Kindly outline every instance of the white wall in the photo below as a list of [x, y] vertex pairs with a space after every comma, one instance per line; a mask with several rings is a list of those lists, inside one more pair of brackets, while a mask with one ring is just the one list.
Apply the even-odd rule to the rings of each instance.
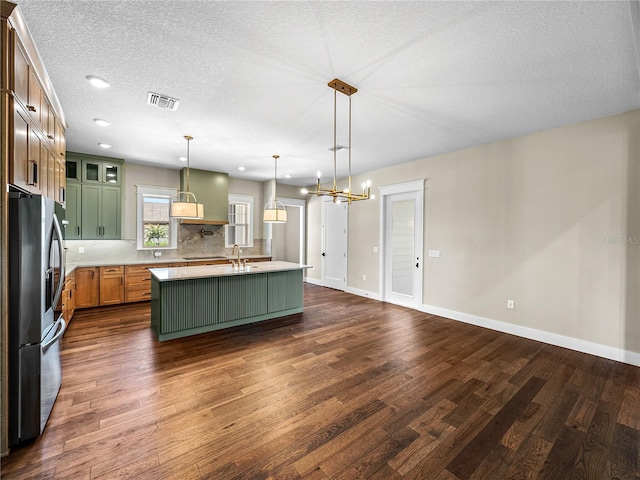
[[[412, 162], [354, 177], [355, 185], [371, 178], [372, 188], [425, 178], [425, 228], [423, 301], [425, 306], [485, 318], [633, 352], [640, 352], [640, 126], [640, 110]], [[349, 218], [348, 288], [379, 295], [379, 257], [372, 249], [379, 243], [379, 199], [351, 204]], [[308, 262], [317, 267], [307, 275], [320, 280], [320, 233], [321, 211], [318, 198], [310, 198], [308, 206]], [[429, 249], [442, 251], [440, 258], [428, 258], [425, 254]], [[515, 300], [515, 310], [506, 310], [507, 299]]]

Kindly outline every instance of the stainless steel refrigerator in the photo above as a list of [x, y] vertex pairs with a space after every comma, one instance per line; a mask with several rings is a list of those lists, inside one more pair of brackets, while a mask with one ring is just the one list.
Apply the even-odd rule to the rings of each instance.
[[60, 340], [66, 328], [66, 323], [61, 315], [56, 316], [55, 310], [61, 295], [64, 281], [64, 252], [61, 228], [54, 211], [54, 202], [44, 197], [10, 190], [9, 197], [9, 360], [9, 445], [13, 446], [35, 438], [43, 432], [61, 385]]

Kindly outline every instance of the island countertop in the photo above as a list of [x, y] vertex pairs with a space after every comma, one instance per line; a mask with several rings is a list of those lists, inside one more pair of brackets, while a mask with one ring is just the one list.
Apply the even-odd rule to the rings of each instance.
[[312, 266], [297, 263], [281, 261], [269, 261], [265, 262], [250, 263], [245, 267], [234, 267], [230, 265], [215, 265], [176, 267], [162, 268], [152, 268], [149, 270], [156, 280], [160, 282], [201, 278], [217, 277], [238, 275], [255, 274], [283, 271], [298, 270], [310, 268]]

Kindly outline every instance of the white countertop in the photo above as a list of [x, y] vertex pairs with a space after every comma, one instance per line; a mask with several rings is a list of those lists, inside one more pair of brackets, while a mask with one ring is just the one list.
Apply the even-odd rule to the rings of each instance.
[[[238, 256], [202, 256], [200, 257], [181, 257], [177, 258], [161, 257], [156, 257], [145, 259], [124, 259], [116, 261], [101, 261], [66, 263], [65, 268], [65, 272], [67, 275], [73, 272], [76, 268], [91, 267], [129, 265], [145, 265], [190, 262], [197, 262], [211, 260], [226, 260], [228, 261], [235, 260]], [[249, 263], [253, 259], [268, 258], [270, 255], [248, 255], [240, 257], [243, 259], [248, 259]]]
[[304, 269], [311, 268], [311, 266], [297, 263], [278, 261], [268, 261], [264, 262], [249, 263], [246, 267], [235, 268], [230, 265], [215, 265], [162, 268], [153, 268], [149, 270], [156, 279], [161, 282], [167, 281], [214, 277], [237, 275], [251, 274]]

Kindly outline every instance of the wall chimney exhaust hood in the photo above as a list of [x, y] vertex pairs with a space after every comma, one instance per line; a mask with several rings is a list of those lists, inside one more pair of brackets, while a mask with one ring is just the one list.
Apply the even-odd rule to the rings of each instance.
[[[185, 224], [208, 225], [221, 225], [228, 224], [228, 197], [229, 179], [227, 173], [215, 172], [190, 168], [190, 190], [196, 195], [198, 202], [204, 204], [204, 213], [205, 217], [202, 219], [182, 219], [181, 223]], [[186, 168], [180, 169], [180, 189], [183, 190], [186, 186]]]

